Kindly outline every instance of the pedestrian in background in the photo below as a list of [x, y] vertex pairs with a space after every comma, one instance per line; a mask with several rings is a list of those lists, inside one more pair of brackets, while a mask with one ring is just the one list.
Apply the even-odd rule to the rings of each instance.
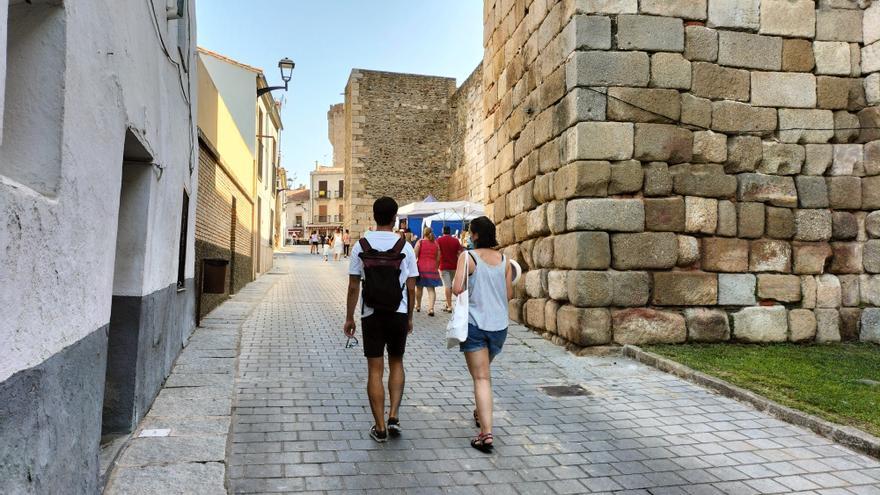
[[332, 240], [329, 240], [329, 235], [322, 238], [323, 261], [325, 262], [329, 261], [329, 257], [331, 248]]
[[343, 236], [343, 241], [344, 257], [348, 259], [351, 247], [351, 237], [349, 231], [349, 229], [345, 229]]
[[[460, 344], [460, 351], [464, 353], [468, 369], [472, 377], [476, 407], [474, 414], [475, 423], [480, 430], [479, 434], [471, 440], [471, 446], [486, 453], [493, 450], [493, 397], [490, 364], [501, 351], [507, 335], [508, 323], [508, 302], [513, 296], [513, 275], [508, 258], [495, 249], [497, 245], [495, 224], [483, 215], [473, 220], [470, 225], [471, 239], [475, 246], [474, 251], [467, 251], [459, 256], [456, 274], [453, 285], [453, 292], [457, 295], [465, 291], [465, 279], [469, 293], [469, 315], [467, 339]], [[468, 257], [467, 271], [464, 263]]]
[[312, 231], [312, 232], [309, 239], [310, 247], [310, 254], [318, 254], [318, 240], [319, 242], [318, 236], [316, 231]]
[[444, 312], [452, 312], [452, 283], [455, 275], [457, 260], [462, 250], [462, 246], [458, 239], [451, 235], [451, 226], [445, 225], [442, 230], [443, 234], [437, 241], [440, 252], [440, 261], [439, 268], [442, 282], [444, 287], [445, 301]]
[[428, 292], [428, 307], [427, 312], [428, 316], [434, 316], [434, 307], [436, 300], [436, 288], [442, 284], [439, 271], [440, 251], [431, 228], [425, 227], [423, 233], [423, 238], [416, 242], [415, 253], [418, 264], [419, 277], [416, 283], [416, 311], [420, 311], [423, 292]]
[[341, 228], [337, 228], [333, 235], [332, 242], [333, 251], [334, 255], [334, 261], [338, 261], [342, 258], [343, 254], [343, 236]]

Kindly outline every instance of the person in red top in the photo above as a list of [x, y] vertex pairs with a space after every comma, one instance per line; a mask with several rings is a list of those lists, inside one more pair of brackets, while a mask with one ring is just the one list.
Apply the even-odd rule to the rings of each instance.
[[455, 276], [458, 258], [463, 249], [461, 244], [457, 238], [450, 235], [451, 231], [450, 226], [444, 226], [442, 230], [443, 234], [437, 241], [440, 252], [440, 262], [439, 267], [441, 277], [445, 291], [445, 299], [446, 305], [443, 311], [448, 312], [452, 312], [452, 283]]

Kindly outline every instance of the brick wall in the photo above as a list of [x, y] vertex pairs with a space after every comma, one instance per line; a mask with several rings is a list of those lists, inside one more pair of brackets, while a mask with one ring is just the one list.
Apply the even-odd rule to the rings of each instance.
[[346, 90], [346, 154], [346, 189], [345, 226], [350, 229], [353, 238], [359, 238], [372, 224], [372, 203], [376, 198], [387, 195], [396, 199], [400, 205], [420, 200], [429, 194], [445, 200], [450, 173], [449, 158], [449, 130], [450, 120], [449, 101], [455, 90], [455, 80], [450, 78], [363, 70], [355, 69], [351, 74]]
[[466, 200], [481, 203], [486, 195], [486, 187], [484, 177], [484, 162], [483, 151], [484, 145], [482, 133], [483, 127], [482, 65], [480, 64], [456, 91], [450, 101], [450, 149], [449, 160], [452, 171], [449, 181], [448, 200]]
[[482, 91], [486, 119], [485, 145], [489, 208], [506, 251], [529, 269], [518, 285], [510, 314], [555, 341], [579, 345], [734, 340], [750, 342], [880, 340], [880, 212], [880, 92], [880, 5], [862, 8], [863, 2], [821, 0], [601, 0], [486, 0]]
[[[196, 211], [196, 248], [195, 279], [200, 300], [199, 309], [200, 317], [206, 314], [229, 296], [231, 287], [233, 294], [253, 279], [252, 252], [253, 248], [252, 227], [253, 206], [247, 196], [241, 192], [229, 176], [218, 163], [216, 157], [205, 143], [200, 140], [199, 159], [199, 178]], [[222, 259], [230, 262], [227, 266], [226, 292], [222, 294], [201, 294], [202, 259]], [[233, 222], [232, 198], [235, 198], [235, 211]]]

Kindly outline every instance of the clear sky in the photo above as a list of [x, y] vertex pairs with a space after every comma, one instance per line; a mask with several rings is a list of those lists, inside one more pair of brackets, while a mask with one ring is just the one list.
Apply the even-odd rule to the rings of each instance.
[[[291, 176], [296, 173], [296, 184], [308, 182], [308, 172], [313, 169], [315, 161], [331, 164], [332, 148], [327, 137], [326, 114], [330, 105], [342, 102], [344, 88], [352, 68], [359, 68], [455, 77], [460, 85], [482, 59], [482, 0], [200, 0], [196, 2], [199, 45], [264, 70], [270, 85], [282, 84], [277, 66], [278, 60], [286, 56], [294, 60], [296, 67], [283, 111], [282, 164]], [[285, 92], [277, 91], [272, 94], [279, 99]]]

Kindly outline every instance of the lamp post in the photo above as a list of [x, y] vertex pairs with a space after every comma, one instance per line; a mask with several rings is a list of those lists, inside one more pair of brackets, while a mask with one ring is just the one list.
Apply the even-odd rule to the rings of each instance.
[[295, 63], [289, 58], [285, 57], [279, 61], [278, 66], [281, 73], [282, 80], [284, 81], [284, 86], [276, 86], [257, 89], [257, 97], [259, 97], [266, 93], [276, 90], [282, 89], [287, 91], [288, 87], [288, 84], [292, 77], [292, 73], [295, 67]]

